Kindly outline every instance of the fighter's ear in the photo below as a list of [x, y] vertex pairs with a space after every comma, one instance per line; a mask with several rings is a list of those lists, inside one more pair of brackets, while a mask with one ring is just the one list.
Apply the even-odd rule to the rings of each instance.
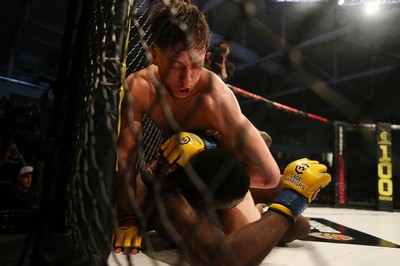
[[151, 45], [149, 49], [151, 56], [153, 65], [155, 63], [156, 55], [156, 49], [155, 45]]

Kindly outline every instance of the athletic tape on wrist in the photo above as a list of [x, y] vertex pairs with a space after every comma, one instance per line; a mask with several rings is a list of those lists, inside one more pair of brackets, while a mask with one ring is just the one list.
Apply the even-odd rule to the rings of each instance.
[[289, 189], [283, 189], [274, 200], [273, 203], [277, 203], [282, 205], [288, 208], [292, 212], [293, 216], [297, 218], [308, 206], [308, 204], [306, 198], [293, 190]]
[[295, 223], [297, 221], [297, 217], [293, 216], [293, 214], [291, 210], [284, 206], [280, 204], [276, 203], [272, 203], [268, 209], [268, 210], [276, 212], [286, 217], [291, 223]]

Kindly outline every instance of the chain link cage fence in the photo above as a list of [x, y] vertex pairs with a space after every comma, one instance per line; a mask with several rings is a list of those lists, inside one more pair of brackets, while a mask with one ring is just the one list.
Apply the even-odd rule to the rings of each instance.
[[[117, 223], [114, 201], [118, 128], [119, 107], [123, 93], [123, 77], [141, 69], [150, 63], [148, 48], [151, 42], [151, 34], [149, 30], [149, 15], [156, 0], [118, 1], [93, 0], [89, 1], [71, 1], [64, 46], [64, 55], [59, 82], [54, 89], [55, 98], [52, 130], [49, 134], [49, 139], [42, 201], [37, 216], [46, 221], [37, 225], [25, 248], [33, 249], [31, 259], [34, 265], [106, 265], [111, 251], [111, 234]], [[334, 179], [320, 194], [315, 206], [334, 206], [337, 198], [337, 178], [340, 174], [338, 167], [337, 136], [334, 123], [323, 118], [271, 102], [257, 95], [249, 95], [232, 86], [244, 113], [248, 115], [256, 113], [257, 117], [252, 121], [258, 129], [268, 132], [273, 140], [271, 150], [281, 170], [291, 161], [303, 157], [315, 159], [327, 165]], [[346, 129], [346, 145], [345, 149], [347, 206], [377, 208], [377, 144], [374, 130], [352, 130]], [[149, 161], [163, 140], [162, 132], [145, 116], [143, 148], [137, 167], [140, 171]], [[398, 162], [398, 153], [400, 141], [400, 135], [398, 131], [392, 134], [394, 164]], [[399, 208], [399, 198], [395, 195], [394, 207]], [[393, 174], [399, 175], [397, 167]], [[135, 261], [129, 261], [133, 266]]]
[[36, 216], [32, 232], [28, 234], [21, 262], [30, 261], [31, 265], [106, 265], [111, 248], [111, 236], [116, 223], [116, 217], [114, 200], [115, 190], [114, 182], [116, 169], [118, 126], [118, 108], [120, 104], [125, 47], [128, 25], [131, 15], [131, 3], [127, 1], [97, 1], [70, 1], [64, 38], [63, 53], [58, 81], [54, 86], [54, 112], [52, 116], [52, 126], [48, 133], [48, 143], [45, 156], [46, 164], [42, 200]]
[[[267, 131], [273, 140], [270, 149], [282, 172], [289, 163], [300, 158], [311, 158], [323, 163], [328, 167], [328, 171], [334, 176], [334, 147], [335, 139], [333, 123], [327, 119], [311, 114], [280, 104], [268, 100], [257, 95], [234, 89], [242, 109], [243, 113], [250, 117], [257, 117], [252, 121], [259, 130]], [[334, 182], [332, 182], [319, 193], [318, 199], [310, 204], [322, 206], [333, 206], [334, 202]]]

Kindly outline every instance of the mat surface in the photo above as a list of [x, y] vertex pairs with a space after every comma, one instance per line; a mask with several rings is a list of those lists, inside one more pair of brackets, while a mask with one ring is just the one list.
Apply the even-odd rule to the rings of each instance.
[[[261, 265], [278, 266], [288, 265], [327, 266], [341, 266], [345, 265], [360, 266], [372, 266], [379, 265], [392, 266], [399, 265], [400, 257], [400, 212], [369, 211], [365, 210], [310, 207], [304, 212], [304, 216], [310, 218], [312, 229], [310, 235], [304, 240], [297, 240], [283, 247], [276, 247], [266, 258]], [[146, 252], [130, 257], [129, 263], [126, 256], [117, 254], [110, 255], [109, 266], [124, 265], [186, 265], [180, 262], [177, 250], [167, 248], [147, 255]]]

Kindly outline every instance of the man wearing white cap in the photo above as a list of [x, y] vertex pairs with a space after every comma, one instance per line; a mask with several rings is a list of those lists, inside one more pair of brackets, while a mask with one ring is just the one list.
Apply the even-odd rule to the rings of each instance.
[[20, 170], [19, 174], [17, 178], [17, 184], [18, 190], [21, 194], [26, 193], [29, 191], [32, 185], [32, 181], [33, 167], [31, 166], [23, 166]]

